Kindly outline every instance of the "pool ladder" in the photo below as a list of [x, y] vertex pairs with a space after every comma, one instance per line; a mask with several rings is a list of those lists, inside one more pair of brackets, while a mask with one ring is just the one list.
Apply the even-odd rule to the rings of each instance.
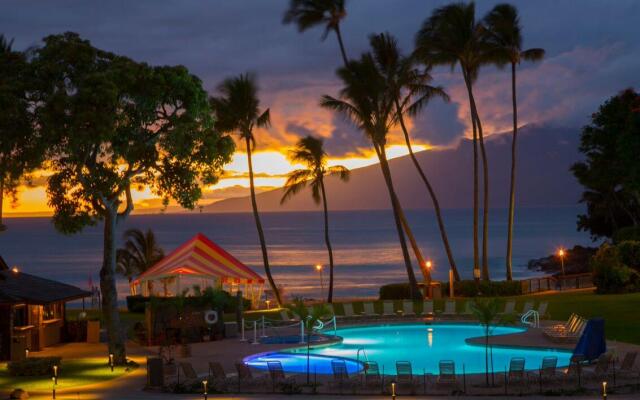
[[359, 362], [360, 352], [362, 352], [365, 361], [368, 362], [368, 357], [364, 348], [364, 347], [357, 349], [357, 356], [356, 361]]
[[[535, 328], [539, 328], [540, 325], [539, 320], [539, 313], [535, 310], [530, 310], [524, 314], [521, 318], [521, 322], [522, 324], [531, 326]], [[532, 319], [532, 321], [529, 320]]]

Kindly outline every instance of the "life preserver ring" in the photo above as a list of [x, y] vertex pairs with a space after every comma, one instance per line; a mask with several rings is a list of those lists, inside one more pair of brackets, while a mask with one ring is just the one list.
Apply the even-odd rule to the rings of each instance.
[[212, 325], [217, 323], [218, 321], [218, 312], [214, 310], [209, 310], [204, 313], [204, 319], [206, 323]]

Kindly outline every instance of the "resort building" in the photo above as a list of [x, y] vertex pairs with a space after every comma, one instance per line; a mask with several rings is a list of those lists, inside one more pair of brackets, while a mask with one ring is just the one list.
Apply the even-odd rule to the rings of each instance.
[[66, 302], [80, 299], [91, 296], [91, 293], [70, 285], [24, 273], [16, 267], [10, 268], [0, 256], [0, 324], [0, 360], [16, 360], [25, 358], [27, 351], [39, 351], [46, 347], [60, 343], [64, 340], [66, 324], [65, 314]]

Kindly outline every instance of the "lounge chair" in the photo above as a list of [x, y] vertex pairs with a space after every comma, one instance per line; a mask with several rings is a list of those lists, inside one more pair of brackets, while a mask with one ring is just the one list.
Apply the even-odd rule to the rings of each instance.
[[593, 368], [583, 368], [586, 379], [592, 379], [601, 380], [606, 379], [609, 375], [611, 371], [612, 353], [604, 353], [598, 357], [596, 364]]
[[535, 378], [541, 383], [545, 381], [549, 382], [554, 380], [558, 377], [557, 374], [557, 357], [553, 356], [548, 356], [543, 358], [540, 369], [537, 371], [531, 371], [531, 376]]
[[267, 365], [272, 384], [272, 388], [274, 392], [275, 392], [278, 385], [291, 382], [295, 383], [295, 378], [286, 376], [280, 361], [268, 361]]
[[366, 361], [364, 364], [364, 385], [368, 387], [380, 387], [382, 384], [382, 378], [380, 372], [378, 363], [374, 361]]
[[549, 326], [542, 328], [543, 332], [550, 332], [555, 331], [566, 330], [570, 329], [571, 326], [576, 323], [579, 317], [576, 313], [572, 313], [566, 322]]
[[333, 384], [339, 387], [341, 392], [344, 386], [350, 387], [355, 393], [356, 383], [356, 377], [349, 377], [348, 371], [345, 360], [332, 360], [331, 363], [332, 368]]
[[451, 316], [455, 315], [456, 313], [456, 302], [452, 300], [447, 300], [445, 303], [445, 308], [443, 312], [442, 311], [442, 315]]
[[427, 301], [423, 301], [423, 306], [421, 315], [424, 317], [425, 316], [431, 316], [434, 314], [433, 307], [433, 301], [429, 301], [431, 300]]
[[534, 303], [533, 301], [528, 301], [524, 304], [522, 312], [521, 311], [520, 316], [525, 315], [525, 314], [533, 309]]
[[638, 351], [632, 351], [626, 353], [620, 366], [615, 370], [616, 374], [624, 378], [640, 378], [640, 374], [638, 371], [634, 370], [634, 366], [638, 355]]
[[465, 307], [463, 312], [462, 315], [467, 316], [472, 316], [473, 314], [473, 307], [472, 309], [473, 302], [471, 301], [466, 301], [465, 303]]
[[254, 376], [252, 371], [250, 367], [242, 362], [235, 363], [237, 373], [238, 383], [238, 392], [242, 391], [245, 388], [250, 387], [248, 386], [263, 387], [267, 382], [267, 376], [263, 375], [258, 376]]
[[402, 310], [403, 316], [412, 316], [416, 315], [414, 308], [414, 302], [410, 300], [404, 300], [403, 303], [403, 308]]
[[396, 382], [400, 388], [405, 387], [409, 387], [411, 394], [415, 394], [415, 386], [416, 382], [414, 379], [411, 362], [407, 361], [396, 361]]
[[201, 381], [198, 375], [190, 362], [179, 362], [179, 366], [183, 373], [184, 379], [181, 383], [189, 385], [197, 384]]
[[218, 391], [226, 391], [228, 386], [229, 381], [225, 372], [222, 366], [219, 362], [213, 362], [209, 361], [209, 372], [208, 379], [210, 387], [215, 389]]
[[394, 305], [393, 301], [384, 301], [383, 304], [383, 316], [396, 316], [396, 313], [394, 309]]
[[538, 306], [538, 307], [537, 311], [540, 319], [543, 319], [547, 314], [548, 302], [541, 302]]
[[580, 382], [582, 378], [583, 372], [583, 364], [585, 360], [584, 356], [580, 354], [575, 354], [571, 356], [569, 365], [563, 376], [564, 381], [573, 380]]
[[527, 380], [526, 381], [525, 366], [525, 359], [521, 357], [512, 357], [509, 364], [508, 379], [508, 384], [515, 382], [522, 384], [526, 384]]
[[367, 317], [379, 315], [375, 312], [374, 308], [373, 303], [369, 302], [365, 302], [364, 304], [363, 302], [363, 310], [364, 310], [362, 314], [363, 316], [367, 316], [369, 316]]
[[437, 378], [436, 384], [440, 386], [453, 386], [457, 385], [457, 382], [455, 369], [455, 365], [454, 361], [450, 360], [441, 360], [439, 363], [439, 374]]
[[513, 300], [508, 300], [505, 304], [505, 308], [502, 314], [514, 314], [515, 310], [515, 301]]
[[347, 318], [352, 318], [356, 316], [353, 309], [353, 304], [351, 303], [343, 303], [344, 317]]
[[281, 309], [280, 312], [280, 316], [282, 321], [291, 322], [296, 320], [292, 318], [291, 318], [288, 313], [287, 309]]

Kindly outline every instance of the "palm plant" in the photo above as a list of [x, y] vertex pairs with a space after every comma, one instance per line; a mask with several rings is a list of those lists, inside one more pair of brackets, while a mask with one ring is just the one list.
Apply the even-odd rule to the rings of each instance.
[[434, 97], [439, 97], [448, 102], [449, 97], [441, 87], [430, 86], [432, 79], [428, 68], [420, 71], [415, 65], [415, 58], [402, 56], [396, 39], [388, 33], [382, 33], [370, 36], [370, 42], [375, 60], [382, 74], [387, 80], [389, 89], [392, 93], [397, 117], [403, 132], [406, 145], [411, 159], [416, 169], [427, 189], [432, 201], [443, 243], [455, 279], [459, 281], [459, 275], [448, 239], [437, 196], [430, 182], [418, 161], [413, 151], [408, 131], [404, 119], [405, 114], [415, 117]]
[[270, 268], [266, 243], [257, 205], [255, 190], [252, 160], [252, 152], [255, 146], [255, 139], [253, 134], [254, 128], [268, 128], [270, 124], [270, 113], [268, 108], [262, 112], [259, 108], [260, 104], [257, 94], [258, 88], [255, 76], [249, 73], [226, 79], [218, 86], [220, 97], [212, 97], [210, 101], [217, 118], [216, 123], [217, 129], [224, 133], [236, 133], [245, 142], [248, 161], [250, 192], [253, 213], [259, 238], [265, 271], [271, 288], [279, 306], [283, 305], [279, 291], [272, 276]]
[[489, 386], [489, 365], [493, 365], [492, 351], [490, 356], [490, 337], [494, 327], [497, 325], [509, 324], [513, 322], [513, 315], [509, 314], [502, 314], [500, 311], [500, 303], [496, 298], [484, 300], [478, 299], [471, 304], [471, 311], [474, 316], [483, 327], [485, 335], [485, 371], [486, 385]]
[[304, 326], [307, 337], [306, 341], [307, 345], [307, 353], [306, 384], [310, 385], [310, 351], [312, 336], [314, 331], [321, 329], [322, 323], [321, 319], [330, 316], [330, 311], [325, 304], [314, 305], [313, 307], [307, 308], [301, 299], [295, 299], [293, 303], [289, 306], [289, 310], [299, 317]]
[[483, 228], [482, 251], [482, 276], [484, 280], [489, 280], [488, 255], [488, 204], [489, 188], [488, 163], [484, 143], [484, 137], [482, 125], [476, 105], [473, 89], [473, 84], [477, 78], [480, 66], [488, 61], [487, 45], [484, 39], [482, 26], [475, 21], [475, 3], [456, 3], [436, 9], [422, 25], [415, 38], [415, 56], [427, 66], [436, 65], [447, 65], [453, 67], [460, 65], [468, 95], [473, 129], [474, 190], [473, 201], [474, 214], [473, 219], [474, 277], [479, 267], [478, 228], [478, 161], [477, 150], [479, 141], [483, 165]]
[[324, 95], [321, 100], [321, 106], [339, 113], [359, 128], [371, 142], [378, 157], [389, 195], [409, 283], [411, 297], [417, 299], [421, 297], [408, 251], [401, 220], [402, 210], [394, 188], [385, 148], [389, 130], [397, 121], [394, 109], [394, 99], [390, 92], [385, 78], [381, 75], [371, 54], [366, 53], [358, 61], [350, 61], [348, 66], [339, 69], [338, 74], [344, 85], [340, 92], [340, 98]]
[[324, 214], [324, 230], [325, 242], [329, 257], [330, 272], [329, 277], [329, 286], [327, 299], [328, 303], [332, 303], [334, 280], [334, 266], [333, 253], [329, 235], [328, 209], [326, 192], [324, 182], [325, 175], [334, 175], [344, 182], [348, 181], [349, 177], [349, 170], [345, 167], [340, 165], [336, 166], [327, 166], [327, 155], [323, 147], [323, 140], [312, 136], [308, 136], [299, 140], [294, 150], [290, 151], [290, 158], [292, 162], [300, 163], [304, 164], [306, 168], [294, 170], [289, 173], [285, 186], [285, 190], [281, 200], [281, 204], [285, 202], [308, 185], [311, 187], [311, 194], [316, 204], [322, 203]]
[[345, 65], [349, 64], [342, 38], [340, 28], [340, 22], [346, 17], [345, 0], [290, 0], [289, 8], [285, 13], [283, 20], [284, 24], [295, 23], [300, 33], [310, 28], [323, 24], [325, 28], [322, 37], [324, 41], [330, 32], [334, 31], [338, 40], [342, 57]]
[[533, 48], [522, 51], [522, 30], [517, 9], [509, 4], [498, 4], [484, 18], [486, 40], [490, 44], [496, 64], [500, 67], [511, 65], [512, 108], [513, 112], [513, 131], [511, 151], [511, 166], [507, 245], [506, 258], [506, 280], [512, 280], [512, 251], [515, 204], [516, 160], [516, 145], [518, 129], [517, 99], [516, 92], [516, 68], [522, 60], [535, 62], [543, 59], [545, 54], [544, 48]]

